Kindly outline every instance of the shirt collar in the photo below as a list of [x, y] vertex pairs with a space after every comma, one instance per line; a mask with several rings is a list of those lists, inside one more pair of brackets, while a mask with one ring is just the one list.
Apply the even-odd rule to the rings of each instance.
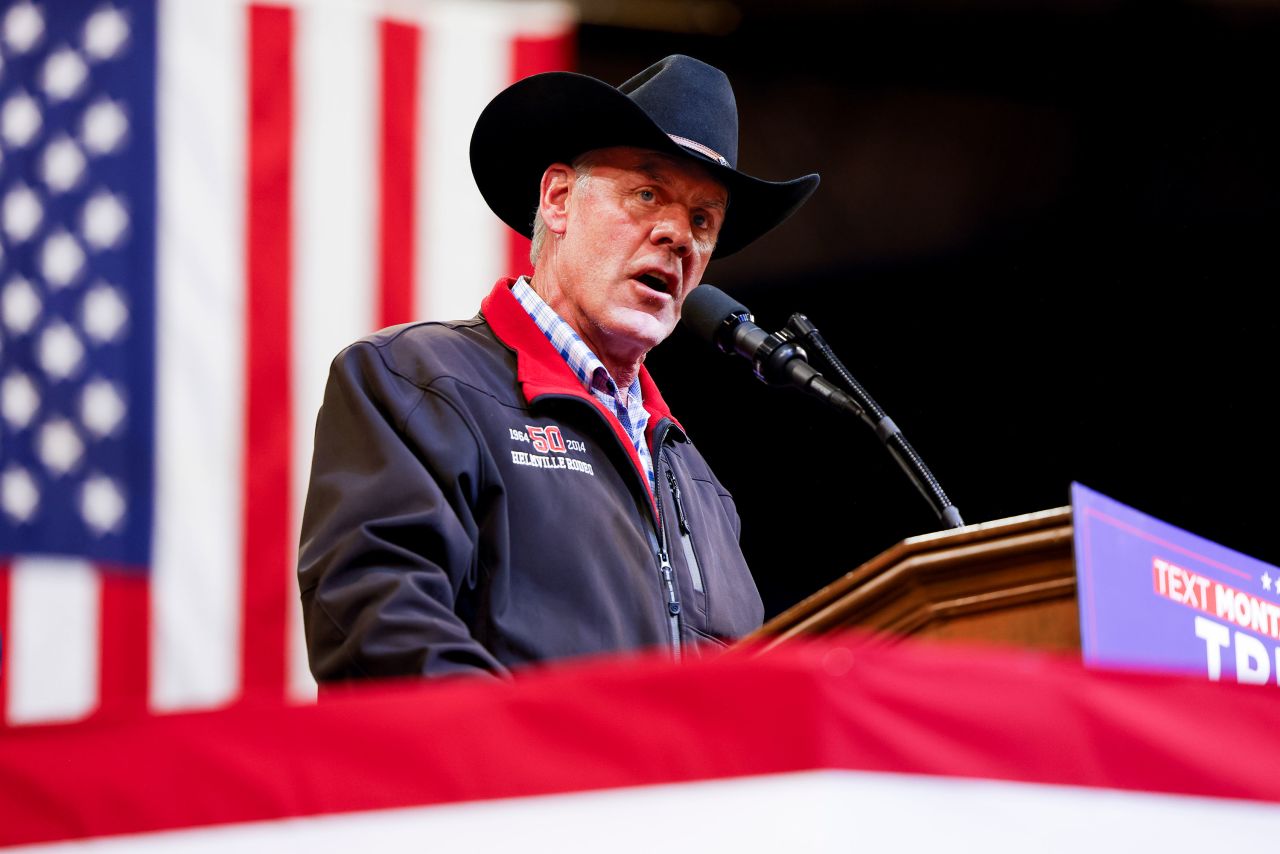
[[[515, 353], [517, 361], [517, 380], [526, 398], [531, 401], [544, 394], [572, 394], [564, 382], [577, 380], [573, 373], [514, 296], [511, 289], [515, 282], [510, 276], [497, 279], [489, 294], [481, 303], [481, 314], [497, 338]], [[670, 423], [684, 434], [684, 429], [674, 417], [646, 368], [642, 364], [639, 374], [644, 407], [650, 414], [646, 435], [653, 433], [658, 425]], [[594, 399], [592, 394], [578, 386], [576, 391], [587, 399]]]
[[[592, 392], [593, 388], [606, 391], [615, 398], [619, 396], [617, 384], [601, 361], [567, 322], [556, 313], [532, 288], [526, 277], [520, 276], [511, 288], [511, 292], [553, 347], [565, 361], [588, 392]], [[640, 404], [643, 398], [638, 376], [626, 391], [628, 400]]]

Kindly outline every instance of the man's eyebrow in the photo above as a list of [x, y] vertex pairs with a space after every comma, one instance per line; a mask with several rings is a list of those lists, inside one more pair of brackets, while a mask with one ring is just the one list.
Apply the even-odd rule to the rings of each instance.
[[[670, 184], [669, 172], [664, 161], [650, 159], [646, 159], [637, 164], [635, 168], [642, 173], [651, 181], [661, 184]], [[697, 202], [701, 206], [722, 210], [726, 208], [727, 196], [725, 200], [713, 197], [704, 197]]]
[[666, 183], [668, 180], [668, 172], [663, 168], [665, 164], [659, 161], [650, 159], [646, 159], [637, 164], [635, 168], [646, 176], [650, 180], [661, 183]]

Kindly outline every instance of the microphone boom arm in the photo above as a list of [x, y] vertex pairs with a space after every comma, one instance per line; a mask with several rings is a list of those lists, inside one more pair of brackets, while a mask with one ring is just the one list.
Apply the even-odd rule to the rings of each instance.
[[[689, 294], [685, 301], [682, 320], [696, 334], [726, 353], [743, 357], [752, 363], [756, 376], [767, 384], [793, 386], [821, 398], [834, 407], [863, 420], [873, 428], [899, 464], [946, 525], [953, 528], [964, 526], [961, 517], [923, 461], [892, 421], [856, 381], [818, 334], [816, 327], [802, 315], [793, 315], [787, 328], [778, 333], [771, 333], [757, 325], [746, 307], [715, 287], [704, 283]], [[837, 372], [843, 388], [828, 380], [807, 361], [803, 343], [809, 343]]]
[[752, 314], [744, 312], [727, 317], [722, 324], [722, 331], [713, 337], [722, 352], [744, 356], [751, 361], [757, 378], [769, 385], [792, 386], [818, 397], [833, 406], [859, 418], [866, 418], [866, 413], [856, 398], [833, 384], [808, 363], [805, 349], [782, 335], [771, 333], [754, 324]]
[[964, 523], [955, 505], [948, 499], [939, 482], [893, 421], [856, 380], [821, 336], [815, 325], [802, 314], [792, 314], [787, 327], [776, 336], [788, 342], [798, 339], [810, 345], [818, 355], [835, 373], [837, 378], [855, 402], [856, 414], [873, 429], [902, 469], [932, 507], [942, 522], [950, 528], [962, 527]]

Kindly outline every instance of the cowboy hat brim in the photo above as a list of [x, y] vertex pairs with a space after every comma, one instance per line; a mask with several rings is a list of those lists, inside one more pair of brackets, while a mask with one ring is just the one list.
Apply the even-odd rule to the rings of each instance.
[[470, 143], [470, 161], [475, 180], [487, 204], [507, 225], [525, 236], [531, 236], [542, 174], [551, 163], [569, 163], [587, 151], [619, 145], [653, 150], [696, 161], [728, 190], [729, 203], [713, 256], [720, 259], [737, 251], [789, 218], [816, 189], [820, 176], [812, 174], [788, 181], [772, 182], [750, 176], [673, 141], [638, 104], [619, 90], [592, 77], [571, 72], [549, 72], [525, 78], [499, 93], [485, 108], [476, 123]]

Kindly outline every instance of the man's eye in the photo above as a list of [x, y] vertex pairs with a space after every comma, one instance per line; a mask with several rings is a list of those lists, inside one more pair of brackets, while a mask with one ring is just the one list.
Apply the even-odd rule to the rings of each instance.
[[704, 214], [694, 214], [692, 220], [694, 225], [699, 228], [708, 228], [710, 225], [710, 218]]
[[652, 201], [656, 198], [655, 193], [651, 190], [643, 189], [638, 192], [638, 195], [642, 201]]

